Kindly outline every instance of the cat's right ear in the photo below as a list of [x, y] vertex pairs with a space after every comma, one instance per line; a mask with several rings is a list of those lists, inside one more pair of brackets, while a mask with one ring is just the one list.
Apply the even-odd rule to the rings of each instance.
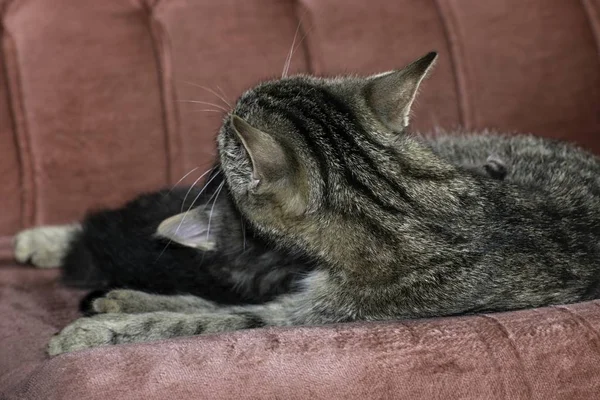
[[209, 230], [209, 227], [203, 213], [197, 210], [190, 211], [175, 215], [162, 221], [158, 227], [155, 235], [187, 247], [195, 248], [206, 251], [214, 250], [216, 246], [216, 239]]
[[402, 132], [407, 126], [409, 121], [410, 111], [420, 85], [423, 80], [432, 68], [437, 57], [437, 52], [431, 52], [402, 69], [372, 76], [368, 81], [365, 94], [366, 94], [367, 102], [381, 122], [395, 132]]

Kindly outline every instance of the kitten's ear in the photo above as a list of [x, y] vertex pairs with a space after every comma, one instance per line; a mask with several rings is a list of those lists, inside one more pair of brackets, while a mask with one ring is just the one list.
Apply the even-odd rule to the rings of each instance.
[[373, 76], [367, 84], [366, 93], [368, 103], [372, 108], [375, 113], [386, 126], [395, 131], [399, 132], [408, 126], [410, 110], [417, 93], [419, 86], [428, 73], [431, 69], [437, 57], [437, 52], [431, 52], [402, 69], [386, 73]]
[[269, 134], [252, 126], [245, 120], [233, 114], [231, 121], [231, 125], [241, 141], [251, 160], [253, 167], [253, 179], [266, 182], [274, 182], [280, 178], [284, 177], [290, 166], [283, 148], [281, 144]]
[[213, 250], [216, 246], [216, 238], [208, 230], [208, 225], [203, 213], [196, 210], [191, 211], [178, 214], [166, 219], [159, 225], [155, 234], [156, 236], [170, 240], [181, 245], [207, 251]]

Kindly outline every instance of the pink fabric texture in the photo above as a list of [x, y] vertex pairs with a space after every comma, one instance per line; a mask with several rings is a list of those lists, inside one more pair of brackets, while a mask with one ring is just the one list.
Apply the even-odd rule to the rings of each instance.
[[0, 201], [0, 398], [17, 399], [174, 398], [331, 399], [335, 398], [480, 399], [587, 399], [600, 397], [600, 302], [491, 315], [404, 322], [256, 330], [146, 344], [102, 348], [48, 359], [43, 350], [51, 335], [78, 315], [75, 308], [82, 293], [59, 287], [56, 271], [41, 271], [14, 264], [10, 247], [12, 235], [27, 226], [72, 222], [91, 209], [119, 205], [138, 193], [174, 184], [193, 167], [199, 169], [182, 182], [190, 183], [208, 167], [215, 153], [214, 137], [223, 115], [221, 109], [261, 79], [280, 77], [296, 32], [298, 32], [289, 73], [375, 73], [397, 68], [435, 48], [441, 54], [435, 72], [425, 84], [414, 111], [415, 130], [466, 128], [526, 132], [573, 141], [600, 153], [600, 0], [369, 0], [0, 0]]
[[0, 362], [0, 398], [7, 399], [218, 399], [363, 399], [371, 398], [442, 399], [595, 399], [600, 391], [600, 301], [565, 306], [479, 316], [382, 323], [346, 324], [316, 327], [276, 328], [242, 331], [229, 334], [184, 338], [162, 342], [99, 348], [47, 359], [42, 350], [48, 337], [75, 316], [76, 296], [58, 287], [52, 271], [19, 270], [15, 267], [0, 270], [3, 285], [0, 289], [0, 323], [2, 358]]

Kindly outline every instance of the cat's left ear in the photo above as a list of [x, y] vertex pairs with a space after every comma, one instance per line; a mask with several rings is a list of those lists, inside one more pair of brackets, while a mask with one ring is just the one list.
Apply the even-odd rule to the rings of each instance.
[[234, 130], [248, 154], [251, 160], [253, 171], [253, 179], [266, 184], [274, 183], [283, 178], [290, 172], [290, 163], [282, 145], [270, 134], [252, 126], [245, 120], [233, 114], [231, 124]]
[[420, 85], [422, 81], [428, 74], [432, 68], [437, 58], [437, 52], [431, 52], [402, 69], [376, 75], [370, 78], [366, 87], [366, 97], [369, 105], [383, 124], [394, 131], [399, 132], [405, 129], [409, 122], [410, 111]]
[[233, 114], [231, 125], [248, 154], [252, 164], [252, 176], [257, 184], [257, 192], [271, 194], [279, 203], [282, 209], [293, 215], [300, 215], [305, 212], [307, 205], [307, 194], [300, 189], [302, 185], [298, 185], [299, 170], [293, 154], [287, 153], [281, 142], [272, 135], [251, 125], [245, 120]]
[[175, 215], [162, 221], [155, 234], [158, 237], [164, 238], [184, 246], [206, 251], [214, 250], [216, 246], [216, 238], [210, 233], [207, 221], [204, 217], [204, 213], [198, 210], [193, 210]]

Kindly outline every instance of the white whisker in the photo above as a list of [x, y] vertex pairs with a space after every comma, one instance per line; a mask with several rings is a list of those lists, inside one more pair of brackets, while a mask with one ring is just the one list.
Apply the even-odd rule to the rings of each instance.
[[[299, 48], [306, 37], [307, 36], [307, 32], [306, 34], [305, 32], [301, 38], [301, 39], [293, 50], [292, 53], [292, 58], [291, 56], [290, 61], [293, 57], [293, 55], [298, 48]], [[289, 67], [288, 65], [288, 70], [286, 71], [286, 75], [287, 75], [289, 71]]]
[[[301, 38], [298, 42], [294, 48], [293, 43], [292, 45], [291, 54], [289, 57], [287, 68], [284, 69], [284, 76], [281, 77], [285, 77], [288, 75], [290, 66], [291, 66], [291, 60], [293, 59], [293, 55], [298, 48], [300, 47], [307, 36], [309, 32], [312, 28], [312, 25], [305, 29], [304, 28], [304, 32]], [[297, 30], [301, 25], [300, 19], [299, 22]]]
[[222, 106], [210, 102], [194, 100], [178, 100], [178, 102], [191, 103], [208, 105], [213, 106], [225, 112], [228, 112], [229, 110]]
[[180, 183], [188, 176], [195, 171], [201, 167], [198, 166], [194, 168], [187, 173], [180, 179], [174, 184], [168, 193], [170, 194], [175, 188]]
[[224, 113], [222, 112], [224, 111], [220, 110], [204, 109], [201, 109], [197, 110], [190, 110], [187, 112], [207, 112]]
[[[210, 169], [204, 172], [201, 176], [197, 178], [189, 188], [184, 197], [181, 207], [180, 212], [183, 212], [183, 207], [184, 209], [185, 202], [191, 191], [200, 180], [207, 174], [215, 168], [211, 167]], [[211, 182], [209, 181], [205, 186], [209, 183]], [[202, 189], [201, 194], [202, 192], [205, 189]], [[214, 177], [210, 180], [214, 179]]]
[[223, 90], [219, 85], [216, 85], [216, 86], [219, 91], [223, 96], [223, 97], [227, 98], [228, 97]]
[[171, 242], [171, 240], [169, 240], [162, 250], [161, 252], [154, 262], [154, 263], [158, 262], [160, 258], [164, 253], [170, 244]]
[[220, 193], [224, 185], [225, 181], [223, 181], [220, 185], [216, 193], [218, 193], [217, 194], [213, 202], [209, 216], [209, 219], [207, 227], [207, 240], [209, 239], [210, 229], [212, 217], [214, 209], [216, 203]]
[[[196, 196], [182, 218], [178, 226], [175, 231], [175, 235], [176, 234], [182, 225], [186, 218], [188, 214], [191, 210], [196, 202], [209, 185], [221, 172], [222, 171], [218, 171], [204, 186], [203, 188]], [[209, 198], [209, 199], [207, 203], [213, 198], [214, 194]], [[205, 206], [206, 208], [206, 203]]]
[[288, 54], [284, 63], [284, 67], [282, 73], [282, 78], [288, 77], [287, 76], [287, 75], [291, 61], [295, 44], [300, 27], [301, 23], [299, 20], [298, 23], [293, 39], [293, 41]]
[[219, 189], [224, 183], [223, 181], [217, 188], [215, 191], [209, 198], [203, 206], [202, 208], [203, 212], [217, 194], [217, 192]]
[[[195, 203], [199, 198], [206, 188], [215, 177], [218, 176], [221, 171], [218, 171], [204, 186], [200, 193], [195, 197], [183, 218], [182, 219], [175, 232], [175, 234], [177, 233], [184, 221], [188, 213], [192, 208]], [[208, 173], [216, 168], [212, 167], [205, 172], [197, 179], [194, 182], [190, 187], [187, 192], [182, 203], [181, 210], [182, 212], [187, 198], [190, 192], [200, 179], [201, 179]], [[156, 263], [164, 253], [168, 247], [172, 243], [172, 239], [169, 239], [165, 246], [157, 258], [154, 263]]]
[[198, 87], [207, 91], [218, 97], [220, 99], [230, 108], [232, 108], [231, 104], [222, 96], [213, 90], [209, 88], [192, 82], [186, 81], [181, 81], [183, 82], [190, 85], [197, 87]]

